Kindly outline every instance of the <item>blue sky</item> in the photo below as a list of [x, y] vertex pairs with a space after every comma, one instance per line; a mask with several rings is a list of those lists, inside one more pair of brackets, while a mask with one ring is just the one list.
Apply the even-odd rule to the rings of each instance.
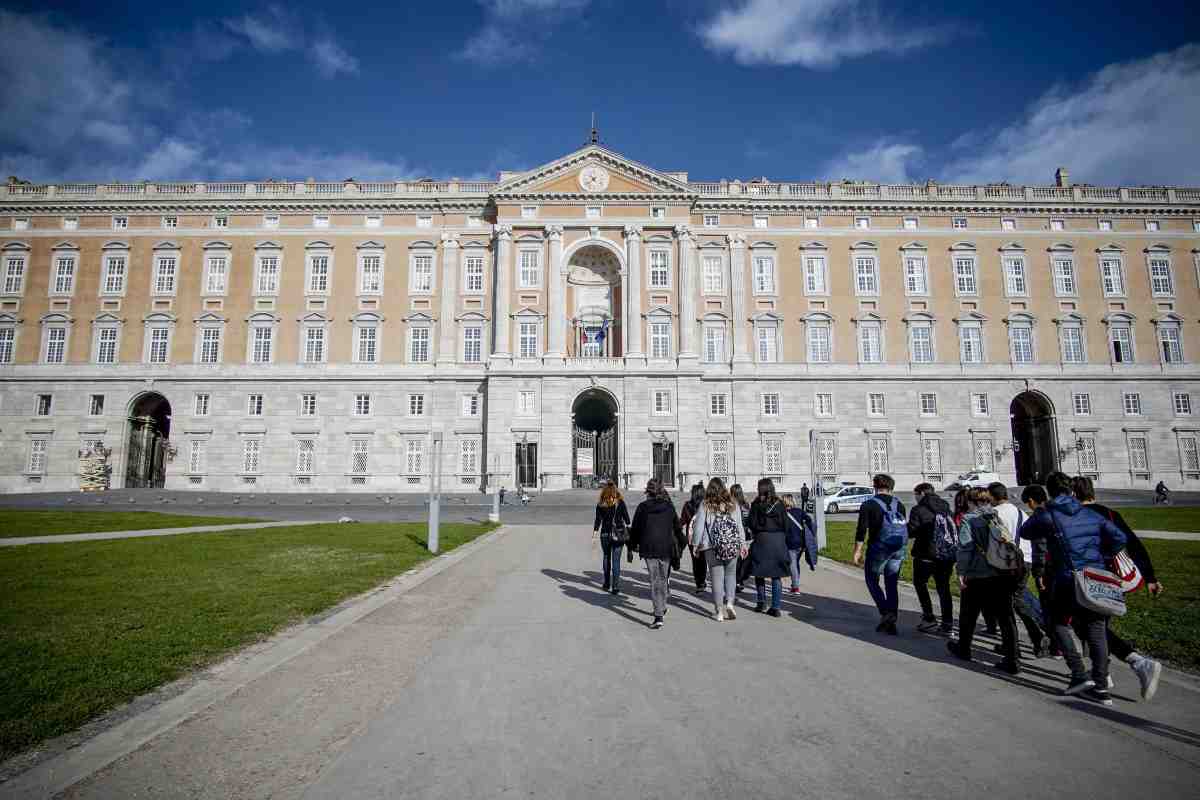
[[1200, 185], [1200, 14], [1197, 3], [1007, 2], [1001, 15], [992, 3], [903, 4], [870, 0], [452, 0], [386, 4], [250, 3], [46, 3], [0, 5], [0, 170], [34, 181], [139, 179], [493, 177], [501, 169], [525, 169], [572, 151], [586, 140], [590, 112], [598, 113], [603, 143], [653, 167], [688, 171], [694, 180], [760, 176], [794, 180], [835, 179], [1050, 182], [1055, 165], [1067, 165], [1078, 183]]

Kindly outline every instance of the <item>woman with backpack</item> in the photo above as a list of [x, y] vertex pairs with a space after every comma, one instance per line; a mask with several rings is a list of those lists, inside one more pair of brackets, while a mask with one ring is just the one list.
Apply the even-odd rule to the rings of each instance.
[[721, 478], [712, 478], [693, 518], [689, 539], [694, 552], [705, 559], [713, 587], [714, 621], [736, 620], [734, 605], [738, 557], [747, 553], [746, 536], [740, 512]]
[[645, 499], [636, 509], [630, 529], [629, 545], [636, 549], [645, 563], [649, 578], [653, 611], [652, 629], [662, 629], [670, 593], [669, 583], [672, 566], [677, 563], [686, 542], [676, 510], [660, 480], [652, 479], [647, 482]]
[[[957, 530], [952, 519], [950, 506], [937, 494], [934, 486], [926, 481], [917, 485], [913, 490], [917, 501], [910, 513], [908, 523], [912, 558], [913, 582], [922, 610], [922, 621], [916, 629], [924, 633], [940, 632], [947, 635], [951, 633], [953, 624], [953, 603], [950, 584], [957, 556], [958, 542]], [[935, 585], [940, 607], [940, 626], [934, 611], [928, 587], [931, 578]]]
[[781, 500], [776, 496], [774, 484], [769, 478], [761, 478], [757, 485], [757, 496], [751, 505], [750, 517], [754, 538], [750, 553], [750, 574], [754, 575], [757, 594], [756, 612], [761, 613], [766, 609], [766, 579], [771, 579], [771, 604], [768, 613], [773, 617], [781, 617], [782, 585], [781, 579], [789, 573], [786, 531], [789, 524], [786, 510]]
[[[735, 483], [729, 487], [731, 497], [740, 514], [747, 541], [751, 540], [753, 536], [749, 520], [750, 504], [746, 499], [741, 484]], [[737, 578], [736, 588], [738, 592], [742, 591], [745, 582], [749, 576], [749, 560], [745, 555], [738, 559], [736, 574]]]
[[788, 562], [791, 582], [790, 593], [799, 594], [801, 553], [806, 553], [810, 568], [815, 570], [816, 562], [816, 540], [815, 525], [803, 506], [797, 507], [793, 495], [785, 493], [782, 498], [788, 517], [788, 525], [786, 537], [789, 558]]
[[622, 549], [627, 541], [630, 519], [625, 502], [616, 484], [609, 480], [604, 486], [595, 510], [594, 527], [593, 536], [598, 533], [603, 554], [603, 589], [609, 591], [614, 596], [619, 594], [619, 586]]
[[[691, 487], [690, 498], [684, 505], [680, 513], [680, 521], [685, 531], [690, 529], [691, 522], [698, 508], [705, 498], [705, 486], [701, 483], [696, 483]], [[702, 594], [706, 584], [706, 565], [704, 557], [693, 548], [689, 548], [696, 595]]]

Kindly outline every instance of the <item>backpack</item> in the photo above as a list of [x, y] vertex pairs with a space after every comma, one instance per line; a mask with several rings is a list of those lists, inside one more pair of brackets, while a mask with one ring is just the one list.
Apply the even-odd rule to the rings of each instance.
[[1012, 534], [998, 514], [991, 513], [985, 516], [988, 527], [988, 535], [987, 546], [984, 552], [985, 558], [989, 566], [999, 571], [1006, 572], [1018, 572], [1022, 567], [1024, 562], [1022, 553], [1018, 545], [1014, 542]]
[[933, 531], [931, 543], [934, 559], [943, 562], [951, 562], [957, 560], [957, 552], [959, 544], [957, 531], [951, 518], [947, 514], [940, 513], [935, 515], [933, 523]]
[[893, 552], [900, 550], [906, 545], [908, 537], [908, 530], [905, 518], [899, 511], [899, 501], [893, 497], [890, 509], [877, 496], [871, 499], [878, 504], [883, 511], [883, 520], [878, 539], [880, 545]]
[[729, 513], [717, 513], [707, 527], [710, 545], [717, 559], [721, 561], [726, 561], [736, 558], [739, 554], [744, 538], [739, 534], [736, 524]]

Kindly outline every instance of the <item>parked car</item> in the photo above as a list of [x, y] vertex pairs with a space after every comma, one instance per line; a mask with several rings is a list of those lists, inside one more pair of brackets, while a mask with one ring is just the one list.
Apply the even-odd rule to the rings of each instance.
[[950, 483], [945, 487], [945, 491], [957, 491], [963, 488], [967, 488], [980, 487], [985, 488], [990, 484], [999, 480], [998, 475], [992, 472], [984, 472], [976, 471], [959, 475], [955, 480]]
[[824, 508], [826, 513], [838, 513], [842, 511], [857, 511], [865, 501], [869, 500], [874, 494], [872, 489], [866, 486], [849, 485], [841, 487], [824, 498]]

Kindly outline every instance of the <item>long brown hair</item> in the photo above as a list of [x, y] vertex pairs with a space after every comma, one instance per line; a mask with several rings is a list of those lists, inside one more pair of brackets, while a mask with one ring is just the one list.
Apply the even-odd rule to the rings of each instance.
[[738, 507], [742, 509], [748, 509], [749, 503], [747, 502], [741, 484], [735, 483], [730, 488], [730, 496]]
[[623, 498], [616, 484], [610, 481], [602, 489], [599, 501], [599, 505], [603, 507], [615, 507]]
[[719, 512], [728, 513], [733, 507], [733, 501], [729, 491], [720, 477], [713, 477], [709, 482], [706, 489], [704, 499], [704, 505], [706, 509]]

